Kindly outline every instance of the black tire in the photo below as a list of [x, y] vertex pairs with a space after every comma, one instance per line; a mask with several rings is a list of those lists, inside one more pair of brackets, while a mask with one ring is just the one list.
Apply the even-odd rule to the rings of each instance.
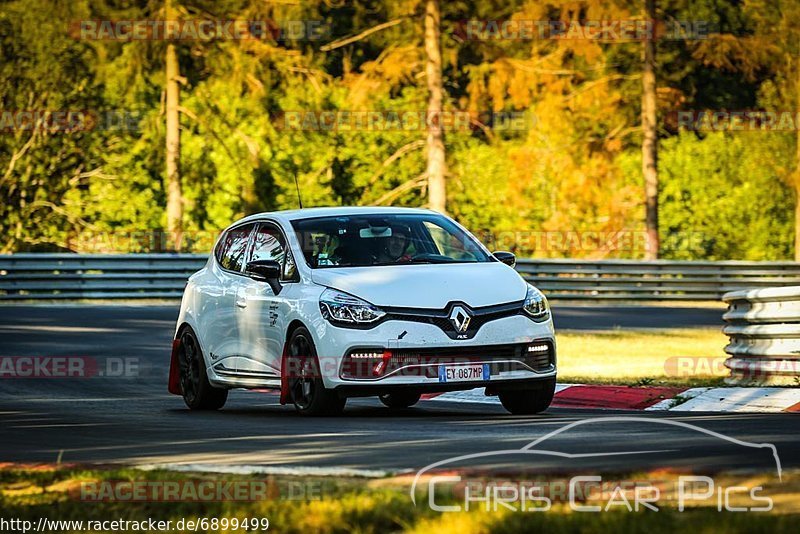
[[346, 403], [346, 398], [341, 398], [333, 391], [325, 388], [319, 369], [317, 354], [311, 335], [305, 327], [299, 327], [292, 332], [287, 345], [287, 365], [289, 393], [296, 410], [302, 415], [311, 416], [327, 416], [340, 414], [343, 410]]
[[545, 381], [533, 388], [527, 389], [499, 391], [498, 394], [501, 403], [506, 410], [515, 415], [531, 415], [540, 413], [546, 410], [550, 405], [554, 396], [556, 383], [556, 379], [552, 378]]
[[214, 387], [209, 383], [202, 351], [195, 335], [191, 328], [186, 328], [181, 332], [178, 356], [180, 375], [180, 383], [181, 393], [185, 403], [191, 410], [217, 410], [223, 407], [228, 397], [228, 390]]
[[420, 400], [421, 395], [417, 393], [396, 392], [380, 395], [379, 397], [380, 401], [386, 406], [393, 409], [399, 409], [408, 408], [416, 404]]

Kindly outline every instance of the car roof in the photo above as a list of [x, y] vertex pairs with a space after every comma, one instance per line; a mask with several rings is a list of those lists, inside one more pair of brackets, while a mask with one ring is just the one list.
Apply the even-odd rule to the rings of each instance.
[[427, 209], [417, 208], [393, 207], [357, 206], [359, 207], [320, 207], [278, 211], [260, 213], [251, 215], [238, 221], [233, 224], [238, 224], [247, 221], [268, 218], [286, 223], [297, 220], [330, 216], [340, 216], [366, 214], [373, 214], [377, 215], [386, 214], [428, 214], [437, 213]]

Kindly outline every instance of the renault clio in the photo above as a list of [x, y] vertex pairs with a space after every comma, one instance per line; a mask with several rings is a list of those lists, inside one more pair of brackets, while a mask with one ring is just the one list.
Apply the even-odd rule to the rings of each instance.
[[173, 344], [169, 391], [182, 396], [189, 409], [216, 410], [225, 404], [230, 388], [279, 389], [281, 403], [291, 403], [303, 415], [331, 415], [342, 411], [349, 397], [377, 396], [390, 409], [415, 405], [423, 394], [485, 387], [486, 395], [497, 395], [503, 406], [512, 414], [535, 414], [547, 409], [553, 397], [556, 380], [556, 348], [552, 318], [546, 297], [516, 272], [514, 255], [508, 252], [491, 252], [463, 227], [444, 215], [422, 209], [361, 207], [357, 208], [318, 208], [258, 214], [241, 219], [222, 232], [205, 266], [189, 278], [182, 301]]

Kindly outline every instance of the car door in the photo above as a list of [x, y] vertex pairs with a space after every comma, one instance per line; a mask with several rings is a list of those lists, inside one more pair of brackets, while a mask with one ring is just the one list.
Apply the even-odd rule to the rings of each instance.
[[213, 367], [221, 374], [235, 373], [237, 367], [239, 326], [237, 320], [235, 302], [238, 288], [244, 279], [243, 268], [251, 236], [255, 229], [255, 223], [249, 223], [232, 228], [226, 231], [215, 249], [215, 260], [212, 269], [214, 281], [207, 285], [201, 327], [204, 332], [203, 336]]
[[275, 260], [282, 265], [281, 289], [277, 296], [268, 283], [248, 278], [244, 278], [239, 287], [236, 301], [239, 330], [240, 353], [244, 356], [239, 360], [242, 365], [239, 369], [239, 375], [268, 378], [280, 376], [282, 350], [287, 325], [286, 319], [292, 295], [297, 290], [296, 283], [299, 279], [293, 258], [288, 248], [284, 234], [276, 224], [268, 221], [259, 222], [254, 234], [252, 246], [248, 256], [248, 261], [261, 260]]

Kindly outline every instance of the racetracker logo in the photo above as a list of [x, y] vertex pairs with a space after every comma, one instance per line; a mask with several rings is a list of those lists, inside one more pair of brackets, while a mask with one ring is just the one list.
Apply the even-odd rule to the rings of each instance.
[[0, 133], [12, 133], [22, 131], [31, 131], [55, 133], [67, 133], [91, 131], [127, 131], [136, 132], [141, 130], [140, 124], [144, 116], [141, 112], [121, 110], [0, 110]]
[[683, 110], [669, 113], [665, 119], [667, 124], [684, 130], [713, 132], [726, 131], [734, 132], [741, 131], [764, 131], [793, 132], [800, 129], [800, 112], [793, 110], [743, 110], [721, 111], [695, 110]]
[[102, 377], [109, 378], [125, 378], [138, 377], [140, 373], [139, 359], [135, 357], [115, 357], [99, 358], [84, 356], [0, 356], [0, 379], [29, 378], [46, 378], [50, 379]]
[[81, 483], [79, 492], [72, 496], [82, 501], [95, 502], [219, 502], [225, 501], [250, 502], [268, 500], [318, 500], [322, 498], [322, 488], [320, 482], [253, 480], [187, 480], [154, 481], [150, 480], [98, 481]]
[[712, 34], [708, 21], [703, 20], [672, 20], [616, 19], [568, 20], [496, 19], [471, 19], [462, 21], [455, 29], [456, 36], [464, 40], [544, 40], [577, 41], [581, 40], [603, 42], [633, 42], [649, 40], [705, 40]]
[[467, 133], [488, 127], [497, 132], [522, 132], [531, 130], [536, 125], [536, 117], [528, 112], [518, 111], [504, 111], [489, 113], [478, 113], [467, 111], [454, 111], [430, 112], [423, 110], [393, 109], [395, 110], [288, 110], [272, 114], [272, 125], [279, 131], [361, 132], [407, 131], [411, 132], [438, 129], [450, 132], [460, 132]]
[[69, 27], [69, 35], [78, 40], [143, 41], [202, 41], [225, 40], [263, 40], [280, 42], [289, 41], [317, 41], [330, 35], [330, 26], [319, 20], [222, 20], [204, 19], [182, 20], [82, 20], [71, 23]]

